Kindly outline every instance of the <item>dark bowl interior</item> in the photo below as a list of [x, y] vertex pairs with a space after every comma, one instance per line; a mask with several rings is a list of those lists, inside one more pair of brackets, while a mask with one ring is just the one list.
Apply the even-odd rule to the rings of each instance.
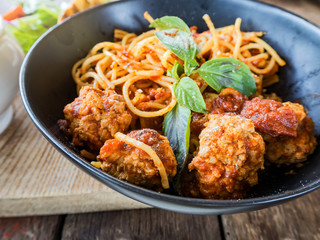
[[[166, 193], [158, 193], [129, 184], [112, 177], [95, 168], [87, 161], [80, 156], [78, 150], [72, 147], [69, 141], [59, 129], [57, 123], [58, 119], [63, 119], [63, 107], [76, 97], [76, 88], [71, 76], [71, 68], [75, 62], [86, 55], [90, 48], [99, 42], [113, 39], [113, 30], [117, 28], [136, 33], [140, 33], [148, 29], [148, 23], [143, 17], [144, 11], [148, 11], [153, 17], [160, 17], [166, 15], [175, 15], [186, 21], [189, 26], [196, 25], [201, 30], [205, 30], [206, 26], [202, 18], [203, 14], [209, 14], [217, 27], [233, 24], [237, 16], [242, 18], [242, 31], [262, 31], [266, 32], [264, 39], [273, 46], [288, 64], [280, 70], [281, 82], [271, 87], [270, 91], [275, 92], [285, 100], [298, 100], [305, 106], [316, 125], [316, 136], [320, 135], [320, 44], [320, 30], [305, 20], [283, 10], [272, 6], [251, 1], [226, 0], [199, 0], [195, 1], [173, 0], [158, 1], [154, 0], [129, 0], [103, 5], [77, 15], [52, 29], [38, 41], [26, 57], [21, 71], [20, 80], [21, 94], [26, 108], [30, 116], [38, 128], [51, 143], [75, 164], [91, 175], [112, 188], [132, 198], [157, 207], [180, 212], [206, 214], [215, 214], [239, 212], [267, 207], [299, 196], [318, 188], [320, 184], [320, 153], [319, 146], [315, 151], [301, 167], [271, 167], [260, 174], [259, 183], [250, 192], [246, 199], [225, 201], [219, 200], [208, 200], [184, 198]], [[287, 174], [292, 168], [296, 174]]]

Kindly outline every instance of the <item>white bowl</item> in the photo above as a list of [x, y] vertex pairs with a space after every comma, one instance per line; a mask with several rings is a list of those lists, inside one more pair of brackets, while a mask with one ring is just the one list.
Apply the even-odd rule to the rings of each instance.
[[3, 30], [3, 22], [1, 14], [0, 17], [0, 134], [7, 128], [10, 123], [12, 119], [13, 114], [13, 110], [11, 104], [16, 95], [17, 95], [19, 78], [19, 73], [22, 62], [24, 58], [24, 53], [22, 49], [15, 39], [7, 34]]

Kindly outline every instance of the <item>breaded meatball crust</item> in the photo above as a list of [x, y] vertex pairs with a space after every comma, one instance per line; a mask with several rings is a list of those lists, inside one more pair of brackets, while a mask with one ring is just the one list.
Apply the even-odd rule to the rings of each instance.
[[[154, 162], [147, 153], [140, 149], [113, 138], [112, 140], [107, 140], [101, 149], [98, 159], [101, 163], [102, 170], [122, 180], [124, 180], [134, 184], [158, 190], [162, 190], [161, 179], [158, 169], [155, 165]], [[162, 162], [166, 170], [168, 176], [168, 180], [171, 181], [176, 174], [177, 163], [172, 149], [167, 138], [161, 135], [157, 131], [150, 129], [144, 129], [132, 131], [127, 135], [132, 138], [149, 145], [156, 153]]]
[[307, 160], [307, 156], [313, 153], [317, 145], [316, 139], [314, 136], [314, 124], [311, 118], [306, 115], [306, 111], [302, 105], [295, 103], [287, 102], [282, 104], [286, 106], [293, 110], [296, 116], [298, 126], [297, 127], [297, 137], [290, 136], [286, 136], [272, 137], [270, 135], [264, 134], [262, 135], [264, 140], [266, 143], [266, 153], [265, 158], [272, 163], [279, 165], [286, 164], [286, 165], [291, 164], [299, 163]]
[[257, 171], [263, 168], [264, 162], [263, 156], [265, 151], [265, 145], [262, 137], [255, 131], [253, 121], [234, 115], [209, 114], [209, 121], [204, 129], [200, 135], [200, 146], [199, 151], [188, 167], [190, 171], [194, 171], [198, 182], [198, 192], [196, 188], [192, 193], [200, 193], [200, 196], [193, 196], [214, 199], [242, 198], [247, 187], [257, 184], [258, 180]]
[[[220, 114], [228, 113], [232, 113], [239, 114], [241, 111], [246, 100], [247, 102], [247, 97], [243, 95], [238, 91], [234, 89], [230, 88], [226, 88], [221, 91], [219, 95], [213, 94], [212, 93], [208, 94], [208, 93], [204, 94], [204, 98], [206, 105], [207, 110], [211, 113]], [[208, 114], [202, 114], [193, 112], [192, 115], [190, 128], [192, 133], [197, 136], [198, 136], [205, 126], [205, 124], [208, 120]]]
[[91, 151], [98, 151], [103, 145], [106, 140], [112, 138], [116, 132], [125, 132], [128, 128], [131, 122], [132, 117], [128, 111], [123, 97], [112, 90], [108, 90], [102, 91], [91, 87], [85, 86], [80, 91], [79, 97], [69, 104], [64, 109], [64, 113], [66, 121], [65, 123], [60, 122], [60, 124], [71, 137], [72, 135], [72, 143], [76, 146], [88, 147]]

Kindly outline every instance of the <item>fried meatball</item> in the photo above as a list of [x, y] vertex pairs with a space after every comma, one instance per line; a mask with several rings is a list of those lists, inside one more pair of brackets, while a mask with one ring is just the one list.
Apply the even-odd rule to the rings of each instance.
[[[147, 153], [140, 149], [113, 138], [112, 140], [107, 140], [101, 149], [98, 159], [101, 163], [102, 170], [122, 180], [124, 180], [134, 184], [158, 190], [162, 190], [161, 179], [158, 169], [155, 165], [154, 162]], [[157, 131], [150, 129], [144, 129], [132, 131], [127, 135], [132, 138], [142, 142], [150, 146], [156, 153], [164, 165], [170, 182], [176, 174], [177, 163], [172, 149], [167, 138], [161, 135]]]
[[61, 124], [69, 135], [72, 136], [72, 143], [76, 146], [88, 147], [91, 151], [98, 151], [103, 145], [105, 141], [112, 138], [116, 132], [125, 132], [128, 128], [131, 122], [132, 117], [126, 108], [126, 105], [123, 97], [112, 90], [107, 90], [103, 91], [87, 86], [81, 89], [79, 96], [71, 103], [65, 106], [64, 111], [66, 122]]
[[200, 133], [200, 146], [199, 151], [188, 167], [190, 171], [195, 171], [198, 191], [194, 189], [193, 193], [199, 193], [199, 196], [193, 197], [202, 197], [212, 199], [235, 199], [243, 197], [247, 188], [256, 184], [258, 180], [258, 176], [257, 171], [263, 168], [264, 160], [265, 145], [262, 137], [255, 131], [253, 121], [234, 115], [230, 115], [210, 114], [208, 122], [205, 129]]
[[255, 98], [250, 101], [246, 101], [242, 110], [240, 114], [241, 116], [252, 120], [254, 124], [257, 131], [267, 134], [273, 137], [282, 136], [297, 136], [297, 117], [294, 110], [290, 107], [277, 101], [266, 99]]
[[220, 114], [227, 113], [232, 113], [239, 114], [242, 109], [244, 104], [247, 100], [248, 98], [244, 95], [243, 95], [238, 91], [232, 88], [226, 88], [221, 91], [219, 95], [212, 103], [211, 109], [207, 109], [212, 113]]
[[314, 136], [314, 123], [310, 117], [306, 116], [306, 112], [302, 105], [289, 102], [282, 104], [291, 108], [294, 112], [296, 116], [298, 126], [297, 127], [297, 133], [296, 137], [289, 136], [285, 136], [273, 137], [267, 134], [262, 134], [266, 144], [266, 153], [265, 158], [272, 163], [279, 165], [284, 164], [288, 165], [289, 164], [299, 163], [307, 160], [307, 156], [313, 153], [317, 144], [316, 139]]
[[[207, 110], [211, 113], [220, 114], [228, 113], [232, 113], [239, 114], [244, 104], [247, 99], [247, 97], [243, 95], [235, 89], [230, 88], [226, 88], [221, 91], [219, 95], [211, 93], [205, 93], [204, 98], [206, 105]], [[198, 136], [203, 129], [205, 124], [208, 120], [208, 114], [192, 113], [191, 123], [190, 127], [191, 131], [194, 135]]]
[[192, 135], [197, 136], [198, 136], [205, 127], [205, 125], [208, 121], [208, 114], [204, 114], [195, 112], [192, 112], [191, 117], [190, 130]]

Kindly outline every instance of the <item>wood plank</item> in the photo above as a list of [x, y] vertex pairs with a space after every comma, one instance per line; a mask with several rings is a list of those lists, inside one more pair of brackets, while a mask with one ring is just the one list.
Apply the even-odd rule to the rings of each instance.
[[18, 216], [51, 214], [85, 212], [147, 207], [146, 205], [139, 203], [124, 196], [110, 189], [76, 167], [56, 150], [49, 143], [41, 134], [34, 125], [28, 116], [19, 97], [14, 102], [15, 115], [13, 121], [7, 130], [0, 136], [0, 216]]
[[224, 227], [225, 239], [230, 240], [244, 239], [248, 240], [265, 239], [303, 239], [307, 240], [311, 239], [318, 240], [320, 239], [320, 190], [317, 191], [290, 202], [277, 206], [266, 209], [253, 212], [222, 216], [222, 222]]
[[303, 17], [309, 21], [319, 26], [320, 26], [320, 4], [319, 0], [280, 0], [282, 1], [276, 0], [259, 0], [259, 1], [267, 3], [278, 6]]
[[218, 220], [218, 216], [206, 216], [188, 215], [156, 209], [147, 209], [143, 210], [117, 211], [99, 213], [68, 215], [66, 218], [62, 234], [62, 239], [66, 240], [77, 239], [136, 239], [151, 239], [155, 240], [160, 239], [182, 239], [186, 240], [191, 239], [221, 239]]
[[8, 240], [35, 239], [60, 239], [61, 230], [63, 222], [63, 216], [45, 216], [43, 217], [33, 217], [11, 218], [0, 218], [0, 240]]

